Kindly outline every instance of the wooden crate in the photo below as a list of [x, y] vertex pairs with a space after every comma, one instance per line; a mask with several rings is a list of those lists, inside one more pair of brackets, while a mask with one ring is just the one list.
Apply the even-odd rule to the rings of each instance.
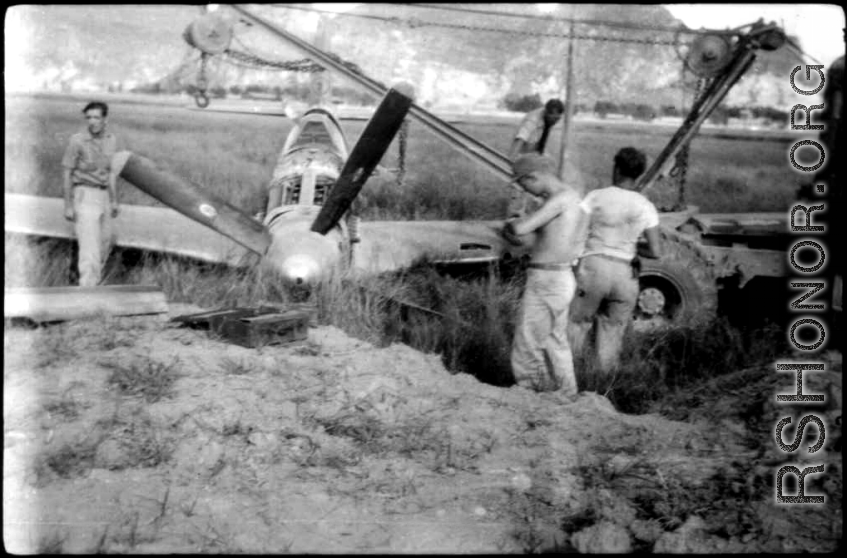
[[258, 307], [254, 308], [238, 308], [205, 312], [176, 317], [171, 320], [194, 328], [205, 329], [222, 340], [251, 348], [268, 345], [290, 343], [307, 339], [310, 320], [310, 312], [299, 309], [284, 310], [273, 307]]

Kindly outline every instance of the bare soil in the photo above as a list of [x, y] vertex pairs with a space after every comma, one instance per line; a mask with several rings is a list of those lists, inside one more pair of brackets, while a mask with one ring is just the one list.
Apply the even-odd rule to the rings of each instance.
[[[824, 449], [809, 456], [804, 447], [815, 443], [816, 429], [806, 428], [807, 441], [791, 455], [775, 446], [774, 427], [787, 408], [776, 406], [774, 392], [789, 392], [793, 378], [769, 369], [740, 371], [714, 383], [714, 389], [690, 394], [666, 414], [682, 419], [619, 414], [601, 394], [585, 393], [573, 404], [554, 395], [489, 386], [468, 375], [448, 373], [438, 358], [401, 345], [378, 348], [329, 326], [311, 327], [307, 343], [249, 349], [211, 338], [207, 332], [180, 327], [158, 316], [77, 321], [32, 329], [7, 323], [4, 335], [4, 541], [8, 552], [461, 553], [570, 551], [591, 552], [771, 552], [835, 550], [842, 540], [841, 453], [831, 449], [840, 435], [841, 361], [831, 354], [826, 373], [807, 374], [807, 391], [824, 390], [828, 401], [815, 412], [828, 422]], [[806, 493], [826, 495], [824, 505], [776, 505], [774, 479], [781, 464], [812, 466], [825, 463], [825, 473], [806, 477]], [[171, 316], [200, 310], [173, 304]], [[794, 425], [782, 437], [790, 443]], [[795, 409], [798, 418], [812, 407]]]

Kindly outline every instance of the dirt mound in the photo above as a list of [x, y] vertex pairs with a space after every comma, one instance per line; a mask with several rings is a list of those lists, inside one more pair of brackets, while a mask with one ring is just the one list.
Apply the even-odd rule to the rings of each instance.
[[[4, 539], [8, 551], [121, 552], [444, 552], [520, 552], [545, 550], [703, 552], [806, 549], [832, 550], [841, 535], [840, 494], [840, 454], [826, 451], [829, 483], [807, 483], [807, 492], [828, 494], [827, 505], [793, 511], [773, 504], [773, 465], [764, 476], [743, 479], [733, 472], [734, 463], [762, 463], [747, 426], [718, 432], [708, 421], [672, 421], [656, 415], [629, 416], [617, 412], [603, 396], [587, 392], [571, 404], [554, 395], [488, 386], [465, 374], [450, 375], [436, 355], [423, 354], [401, 344], [380, 349], [327, 326], [309, 329], [309, 341], [295, 346], [248, 349], [214, 340], [204, 332], [181, 328], [154, 318], [113, 318], [30, 329], [7, 327], [4, 339], [4, 511]], [[197, 309], [174, 306], [173, 315]], [[772, 434], [759, 442], [774, 446]]]

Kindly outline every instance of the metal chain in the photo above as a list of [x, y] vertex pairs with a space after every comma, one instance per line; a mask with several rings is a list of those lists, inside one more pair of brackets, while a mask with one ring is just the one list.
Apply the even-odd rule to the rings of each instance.
[[241, 49], [239, 50], [228, 48], [223, 54], [232, 58], [234, 62], [238, 61], [251, 66], [259, 68], [272, 68], [286, 71], [321, 72], [324, 68], [307, 58], [298, 60], [283, 62], [270, 60], [261, 56], [254, 52], [237, 36], [233, 36], [233, 42]]
[[290, 61], [273, 61], [265, 59], [251, 53], [243, 52], [231, 49], [227, 49], [223, 53], [225, 59], [229, 62], [239, 63], [249, 67], [265, 69], [274, 69], [280, 71], [289, 71], [313, 73], [326, 71], [323, 67], [315, 63], [309, 58]]
[[[222, 54], [221, 60], [236, 66], [257, 69], [314, 73], [318, 73], [326, 71], [324, 67], [307, 58], [293, 61], [275, 61], [264, 58], [252, 52], [238, 39], [233, 38], [245, 51], [228, 48]], [[196, 85], [198, 91], [195, 95], [195, 102], [199, 107], [204, 108], [209, 105], [208, 88], [207, 67], [208, 59], [212, 56], [206, 53], [202, 53], [200, 58], [201, 62]], [[344, 60], [332, 53], [326, 54], [356, 74], [364, 75], [361, 69], [357, 64]]]
[[206, 53], [202, 53], [200, 60], [200, 66], [196, 83], [197, 91], [194, 96], [196, 105], [201, 108], [207, 107], [209, 103], [209, 98], [207, 92], [208, 86], [207, 69], [207, 65], [210, 55]]
[[404, 119], [400, 127], [398, 134], [398, 162], [397, 183], [398, 187], [402, 187], [406, 171], [406, 158], [408, 142], [409, 124], [409, 119]]
[[[274, 69], [280, 71], [291, 71], [312, 73], [323, 72], [325, 68], [308, 58], [290, 61], [276, 61], [267, 59], [253, 52], [241, 41], [236, 36], [232, 39], [237, 43], [241, 50], [230, 48], [224, 51], [224, 59], [229, 63], [259, 69]], [[354, 63], [344, 60], [332, 53], [326, 54], [355, 73], [362, 74], [361, 68]]]
[[678, 152], [676, 157], [675, 168], [679, 171], [677, 172], [678, 192], [678, 198], [676, 208], [678, 210], [684, 209], [685, 203], [685, 187], [689, 157], [690, 142], [687, 142]]
[[[679, 210], [683, 210], [685, 205], [685, 183], [687, 176], [690, 142], [687, 142], [677, 153], [675, 161], [675, 166], [670, 173], [671, 176], [677, 176], [678, 188], [678, 198], [674, 209]], [[674, 38], [674, 49], [678, 57], [683, 63], [682, 70], [684, 79], [686, 66], [684, 58], [681, 55], [679, 50], [682, 45], [679, 31]], [[699, 94], [699, 80], [698, 80], [693, 97], [692, 107], [694, 105]]]
[[[669, 175], [677, 179], [678, 187], [678, 198], [675, 210], [681, 210], [685, 208], [685, 188], [689, 163], [690, 141], [684, 144], [679, 150], [676, 155], [674, 168], [670, 171]], [[692, 107], [696, 105], [701, 95], [705, 92], [707, 79], [702, 77], [697, 79], [692, 102]]]

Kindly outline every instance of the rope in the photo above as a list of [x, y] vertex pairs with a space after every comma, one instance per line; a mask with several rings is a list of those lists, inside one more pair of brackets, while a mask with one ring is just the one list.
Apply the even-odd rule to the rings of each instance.
[[786, 43], [790, 51], [801, 59], [800, 61], [805, 63], [802, 57], [804, 56], [816, 64], [821, 65], [823, 64], [820, 61], [803, 50], [794, 40], [789, 37], [786, 37]]
[[567, 23], [594, 25], [599, 25], [608, 27], [632, 30], [667, 32], [682, 32], [690, 34], [715, 34], [736, 35], [740, 33], [736, 30], [695, 30], [682, 27], [655, 26], [595, 19], [580, 19], [529, 14], [522, 14], [502, 12], [494, 10], [482, 10], [458, 7], [445, 4], [428, 4], [422, 3], [400, 4], [389, 3], [395, 5], [401, 5], [468, 13], [509, 17], [514, 18], [537, 20]]
[[[647, 38], [643, 39], [624, 37], [617, 37], [587, 34], [576, 34], [552, 32], [527, 31], [495, 27], [433, 22], [412, 18], [406, 19], [395, 17], [391, 17], [362, 14], [340, 13], [328, 10], [287, 5], [273, 4], [273, 6], [289, 9], [330, 14], [346, 17], [353, 17], [376, 20], [397, 25], [405, 26], [413, 29], [423, 27], [438, 27], [450, 29], [491, 32], [538, 37], [560, 38], [601, 42], [614, 42], [652, 45], [673, 46], [678, 43], [673, 39]], [[681, 31], [678, 29], [663, 29], [668, 32]]]
[[[389, 5], [408, 6], [468, 13], [482, 15], [490, 15], [543, 21], [605, 26], [606, 27], [654, 32], [682, 32], [693, 35], [704, 34], [738, 35], [741, 28], [749, 25], [742, 26], [734, 30], [701, 30], [687, 29], [682, 23], [679, 27], [655, 26], [595, 19], [581, 19], [501, 12], [493, 10], [481, 10], [457, 7], [446, 4], [433, 4], [413, 3], [409, 4], [389, 3]], [[397, 21], [415, 25], [441, 26], [446, 24], [431, 22], [422, 22], [414, 17], [404, 21], [402, 18], [339, 12], [285, 4], [270, 4], [270, 6], [281, 8], [330, 14], [343, 17], [354, 17], [387, 21]], [[520, 31], [500, 30], [506, 32], [510, 32], [532, 34]]]

